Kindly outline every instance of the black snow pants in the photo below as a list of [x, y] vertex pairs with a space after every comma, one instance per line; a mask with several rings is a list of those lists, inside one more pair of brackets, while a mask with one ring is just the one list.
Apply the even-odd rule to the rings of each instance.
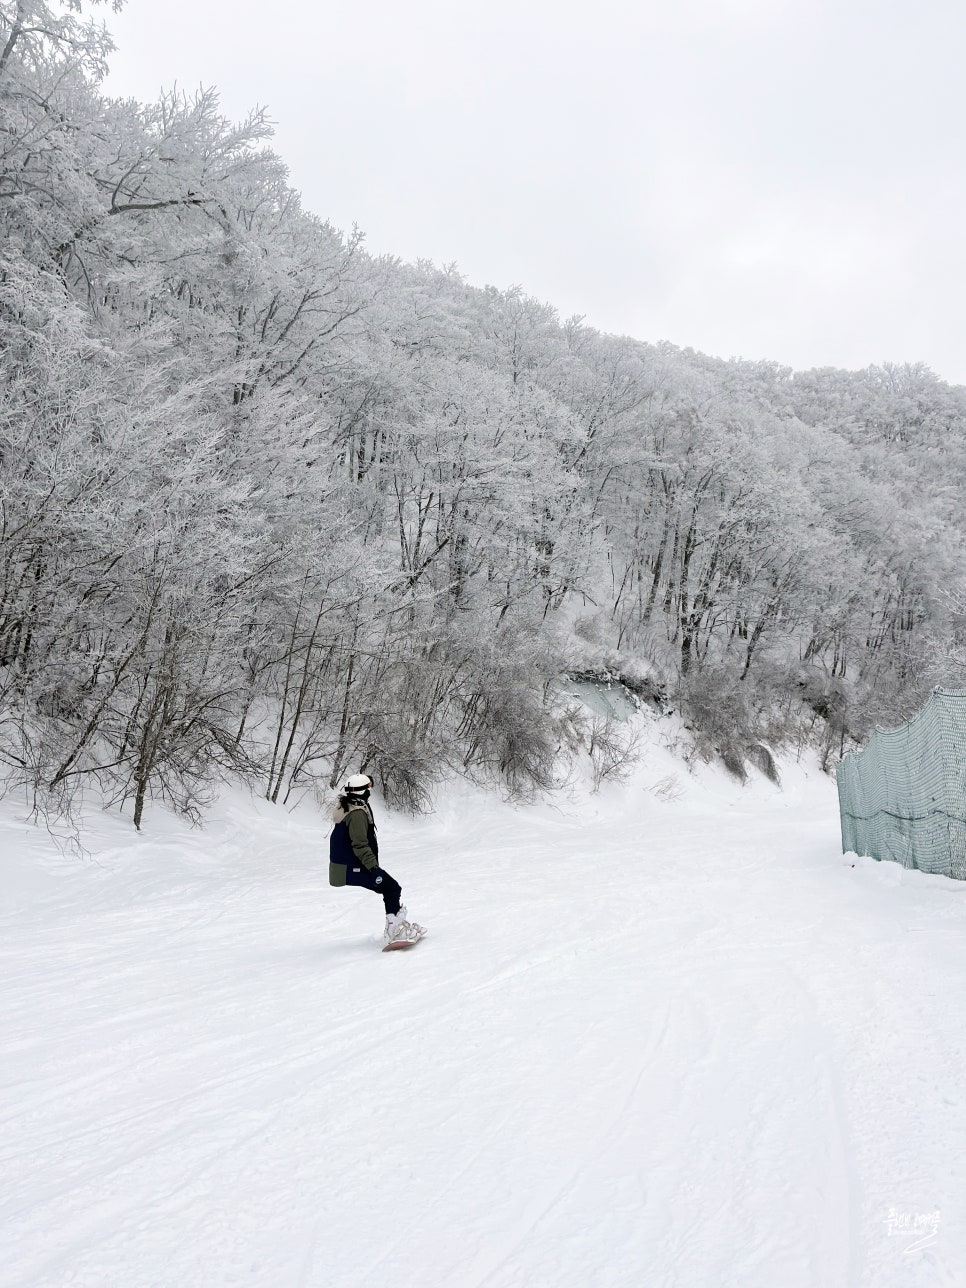
[[346, 885], [366, 888], [382, 895], [387, 916], [398, 914], [401, 904], [401, 886], [384, 870], [380, 868], [371, 871], [361, 864], [349, 863], [346, 868]]

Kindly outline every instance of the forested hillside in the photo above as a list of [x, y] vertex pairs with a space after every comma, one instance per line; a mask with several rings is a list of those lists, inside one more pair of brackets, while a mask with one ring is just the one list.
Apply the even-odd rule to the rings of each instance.
[[560, 704], [559, 681], [568, 671], [620, 671], [684, 713], [699, 747], [740, 763], [757, 742], [814, 737], [830, 755], [871, 724], [904, 718], [934, 683], [962, 683], [966, 389], [946, 385], [921, 364], [799, 373], [600, 333], [515, 289], [474, 288], [454, 270], [369, 256], [359, 233], [344, 234], [302, 208], [259, 112], [238, 125], [222, 119], [214, 92], [144, 104], [107, 100], [98, 89], [111, 42], [76, 2], [65, 13], [38, 0], [0, 0], [0, 753], [9, 779], [29, 786], [42, 808], [65, 810], [86, 783], [131, 808], [136, 825], [152, 796], [194, 813], [221, 776], [244, 774], [274, 801], [365, 764], [398, 804], [421, 807], [442, 765], [522, 791], [549, 785], [581, 733]]

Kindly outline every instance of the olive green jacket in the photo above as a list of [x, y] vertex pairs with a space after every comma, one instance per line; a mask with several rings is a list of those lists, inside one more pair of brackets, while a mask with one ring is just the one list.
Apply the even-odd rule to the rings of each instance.
[[[346, 812], [337, 803], [332, 812], [333, 825], [336, 826], [347, 818], [347, 830], [354, 854], [360, 863], [369, 870], [378, 866], [378, 860], [369, 843], [368, 836], [369, 825], [374, 826], [373, 814], [367, 804], [360, 802], [351, 802]], [[329, 885], [341, 886], [346, 884], [346, 868], [342, 863], [329, 863]]]

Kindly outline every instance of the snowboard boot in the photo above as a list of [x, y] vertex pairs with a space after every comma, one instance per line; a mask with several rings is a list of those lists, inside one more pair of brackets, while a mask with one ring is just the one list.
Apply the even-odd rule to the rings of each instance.
[[407, 919], [407, 909], [402, 905], [397, 914], [387, 915], [384, 939], [387, 944], [400, 939], [408, 939], [410, 935], [410, 924]]
[[424, 934], [425, 930], [417, 923], [408, 921], [408, 913], [405, 906], [401, 906], [397, 914], [387, 916], [385, 934], [384, 938], [387, 944], [400, 940], [408, 940], [414, 942]]

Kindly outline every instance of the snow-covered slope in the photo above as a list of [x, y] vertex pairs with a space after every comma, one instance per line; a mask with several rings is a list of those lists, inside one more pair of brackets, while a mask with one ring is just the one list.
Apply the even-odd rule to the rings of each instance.
[[35, 1288], [377, 1288], [933, 1288], [966, 1284], [966, 885], [840, 855], [835, 786], [817, 771], [786, 764], [782, 792], [760, 778], [743, 789], [710, 768], [693, 777], [654, 746], [631, 784], [518, 809], [463, 790], [447, 792], [435, 817], [417, 822], [380, 814], [384, 860], [431, 937], [408, 954], [380, 953], [381, 907], [372, 895], [327, 887], [324, 819], [231, 795], [202, 832], [152, 811], [145, 837], [107, 815], [89, 815], [86, 858], [64, 856], [7, 801], [1, 809], [0, 1283]]

